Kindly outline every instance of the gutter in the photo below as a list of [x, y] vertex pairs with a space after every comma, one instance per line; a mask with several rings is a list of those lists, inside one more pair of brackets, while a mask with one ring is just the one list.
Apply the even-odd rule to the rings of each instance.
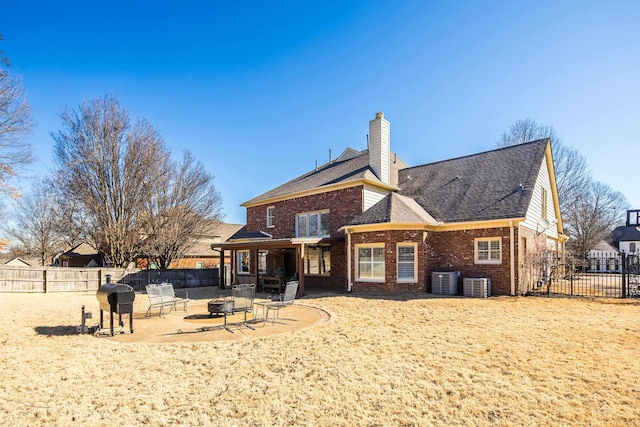
[[346, 235], [346, 239], [347, 261], [347, 291], [352, 292], [353, 283], [351, 279], [351, 235], [349, 229], [345, 227], [344, 231]]
[[515, 244], [514, 240], [515, 234], [513, 221], [509, 221], [510, 235], [510, 280], [511, 288], [510, 295], [514, 297], [516, 293], [515, 288]]

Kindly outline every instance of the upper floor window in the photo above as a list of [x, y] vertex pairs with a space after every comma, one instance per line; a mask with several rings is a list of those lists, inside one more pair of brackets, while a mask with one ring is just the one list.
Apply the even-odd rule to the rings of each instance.
[[501, 264], [501, 240], [498, 236], [494, 238], [483, 238], [475, 239], [474, 245], [475, 247], [475, 264]]
[[548, 217], [547, 210], [548, 212], [548, 193], [546, 189], [542, 187], [541, 192], [541, 215], [543, 219], [547, 219]]
[[299, 214], [296, 215], [296, 237], [330, 237], [329, 224], [329, 210], [309, 213]]
[[275, 206], [268, 206], [266, 210], [266, 225], [269, 229], [270, 228], [274, 227]]

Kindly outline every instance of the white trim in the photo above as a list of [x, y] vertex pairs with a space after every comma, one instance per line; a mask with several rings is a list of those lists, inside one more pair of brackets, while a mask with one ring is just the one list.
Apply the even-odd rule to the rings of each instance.
[[[315, 238], [330, 237], [331, 230], [330, 229], [330, 220], [331, 218], [329, 209], [296, 213], [295, 218], [295, 232], [296, 238]], [[319, 234], [317, 236], [309, 236], [309, 222], [310, 217], [315, 216], [317, 217], [317, 229], [318, 233], [322, 232], [322, 217], [324, 214], [328, 215], [329, 221], [328, 229], [326, 234]], [[299, 220], [302, 216], [306, 218], [305, 230], [306, 228], [306, 236], [299, 236]]]
[[[498, 236], [494, 237], [474, 238], [474, 264], [491, 265], [498, 265], [502, 264], [502, 238]], [[478, 250], [478, 243], [481, 242], [492, 242], [497, 241], [500, 247], [497, 249], [499, 256], [498, 260], [494, 259], [480, 260], [478, 258], [479, 251]], [[489, 248], [488, 253], [489, 255], [497, 250]]]
[[[266, 211], [266, 227], [269, 228], [274, 228], [275, 226], [274, 222], [275, 214], [275, 206], [271, 205], [272, 206], [267, 206]], [[270, 216], [270, 212], [271, 210], [272, 214]]]
[[[418, 246], [416, 242], [396, 242], [396, 278], [398, 283], [416, 283], [418, 274], [417, 264], [418, 264], [417, 260]], [[402, 247], [413, 247], [413, 277], [410, 279], [401, 279], [399, 276], [399, 267], [401, 263], [399, 257], [400, 253], [399, 248]]]
[[[360, 244], [355, 244], [355, 264], [356, 268], [355, 275], [355, 282], [373, 282], [384, 283], [386, 279], [386, 257], [384, 252], [385, 244], [383, 243], [364, 243]], [[368, 277], [360, 278], [360, 267], [359, 250], [362, 248], [383, 248], [383, 255], [384, 259], [382, 264], [384, 268], [384, 273], [382, 278]]]

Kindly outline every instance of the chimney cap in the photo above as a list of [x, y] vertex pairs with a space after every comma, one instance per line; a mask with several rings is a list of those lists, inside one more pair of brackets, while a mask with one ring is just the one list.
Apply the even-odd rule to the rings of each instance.
[[382, 112], [377, 112], [376, 115], [376, 119], [379, 119], [384, 118], [384, 113]]

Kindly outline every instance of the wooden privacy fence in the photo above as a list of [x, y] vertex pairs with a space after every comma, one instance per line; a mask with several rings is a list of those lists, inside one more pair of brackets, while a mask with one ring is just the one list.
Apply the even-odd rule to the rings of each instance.
[[107, 275], [110, 275], [110, 281], [127, 284], [138, 290], [143, 290], [147, 284], [152, 283], [170, 282], [177, 288], [211, 286], [219, 286], [218, 269], [188, 269], [162, 270], [130, 270], [111, 268], [67, 268], [53, 267], [47, 268], [11, 267], [1, 266], [0, 271], [0, 292], [64, 292], [93, 291], [98, 289], [100, 285], [107, 282]]

